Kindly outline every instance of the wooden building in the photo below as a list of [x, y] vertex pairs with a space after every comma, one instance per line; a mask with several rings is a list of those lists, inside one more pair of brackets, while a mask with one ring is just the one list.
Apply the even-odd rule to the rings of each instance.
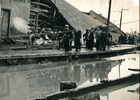
[[22, 34], [22, 33], [17, 31], [14, 26], [13, 23], [14, 18], [18, 17], [28, 22], [29, 21], [30, 7], [30, 0], [0, 0], [0, 38], [7, 38], [15, 36], [18, 36]]

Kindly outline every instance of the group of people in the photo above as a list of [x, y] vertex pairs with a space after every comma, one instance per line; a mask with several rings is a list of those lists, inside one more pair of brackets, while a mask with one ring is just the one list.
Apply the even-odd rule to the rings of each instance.
[[135, 44], [135, 39], [134, 35], [130, 36], [130, 34], [127, 38], [127, 35], [123, 34], [121, 34], [118, 39], [118, 43], [121, 44], [133, 44], [131, 45]]
[[53, 41], [57, 41], [59, 42], [55, 44], [58, 44], [56, 48], [58, 49], [62, 48], [66, 51], [72, 50], [72, 43], [74, 40], [74, 45], [76, 49], [76, 51], [77, 51], [81, 49], [81, 31], [77, 29], [75, 30], [70, 30], [69, 25], [65, 25], [65, 28], [58, 31], [57, 29], [52, 30], [51, 28], [44, 28], [40, 31], [35, 33], [32, 33], [30, 36], [30, 44], [33, 45], [41, 45], [49, 43], [47, 42], [52, 42], [56, 43]]
[[108, 32], [107, 31], [107, 27], [106, 27], [98, 26], [100, 27], [92, 28], [91, 29], [91, 30], [86, 29], [86, 33], [83, 35], [83, 39], [85, 43], [87, 49], [93, 50], [94, 45], [96, 48], [96, 50], [102, 50], [100, 51], [105, 50], [106, 50], [106, 45], [108, 48], [108, 50], [110, 46], [112, 41], [112, 35]]
[[[72, 44], [74, 40], [74, 46], [76, 51], [79, 51], [81, 48], [81, 30], [76, 29], [74, 30], [70, 30], [69, 25], [65, 25], [65, 28], [60, 31], [56, 30], [47, 29], [46, 31], [45, 27], [39, 34], [39, 37], [33, 34], [32, 33], [30, 37], [32, 45], [33, 43], [35, 43], [33, 42], [38, 40], [37, 44], [41, 44], [45, 43], [45, 40], [58, 41], [58, 47], [57, 47], [58, 49], [62, 48], [66, 51], [72, 50]], [[110, 46], [112, 41], [112, 37], [110, 33], [106, 31], [108, 30], [107, 29], [106, 27], [98, 26], [100, 27], [92, 28], [90, 29], [92, 30], [86, 29], [86, 33], [84, 35], [83, 33], [83, 38], [85, 45], [87, 49], [93, 50], [93, 47], [96, 47], [96, 50], [106, 50], [106, 45], [108, 48], [108, 50]], [[47, 31], [47, 34], [42, 32]]]
[[[112, 39], [112, 35], [107, 31], [107, 27], [106, 27], [98, 26], [100, 27], [92, 28], [90, 29], [92, 30], [86, 29], [86, 33], [84, 35], [83, 33], [83, 38], [85, 45], [87, 49], [93, 50], [94, 45], [96, 48], [96, 50], [106, 50], [106, 46], [109, 50], [110, 45], [111, 47]], [[65, 51], [68, 51], [72, 49], [72, 42], [74, 39], [74, 44], [76, 51], [80, 50], [81, 48], [81, 31], [79, 30], [70, 31], [69, 29], [69, 25], [65, 25], [65, 29], [61, 32], [60, 32], [58, 36], [59, 44], [60, 49], [61, 47], [64, 48]]]
[[66, 51], [72, 50], [72, 42], [74, 39], [74, 45], [76, 49], [76, 51], [80, 50], [81, 48], [81, 31], [79, 30], [75, 30], [73, 31], [69, 29], [69, 25], [65, 25], [65, 27], [63, 31], [58, 33], [59, 48], [62, 48]]

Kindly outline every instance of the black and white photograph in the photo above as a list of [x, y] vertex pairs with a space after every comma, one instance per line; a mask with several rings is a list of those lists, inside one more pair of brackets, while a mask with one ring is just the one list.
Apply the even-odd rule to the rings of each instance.
[[140, 11], [139, 0], [0, 0], [0, 100], [140, 100], [140, 28]]

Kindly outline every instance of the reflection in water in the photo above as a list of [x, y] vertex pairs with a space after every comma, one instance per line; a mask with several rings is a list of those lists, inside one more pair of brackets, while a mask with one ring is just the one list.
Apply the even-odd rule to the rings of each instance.
[[0, 96], [4, 96], [9, 95], [10, 91], [9, 90], [9, 76], [0, 76], [0, 85], [1, 83], [0, 88]]
[[[118, 85], [103, 89], [96, 91], [95, 93], [100, 95], [101, 100], [139, 100], [138, 97], [139, 99], [139, 94], [135, 93], [137, 92], [135, 91], [139, 89], [136, 87], [140, 86], [139, 85], [138, 81], [134, 81], [132, 82], [127, 82], [124, 84], [122, 84]], [[131, 89], [135, 89], [133, 88], [137, 88], [136, 90], [129, 90]]]
[[[111, 62], [104, 62], [100, 63], [97, 63], [95, 67], [95, 68], [98, 72], [97, 75], [98, 73], [98, 77], [97, 78], [101, 80], [101, 81], [105, 79], [108, 79], [108, 74], [111, 70]], [[114, 67], [114, 66], [113, 65], [113, 67]]]
[[92, 64], [89, 64], [85, 65], [85, 69], [84, 67], [85, 71], [85, 77], [86, 75], [90, 82], [93, 82], [93, 75], [94, 69]]
[[[42, 96], [57, 92], [60, 90], [60, 83], [63, 81], [76, 81], [78, 86], [84, 87], [91, 83], [91, 85], [98, 83], [102, 80], [107, 80], [107, 79], [111, 80], [112, 78], [108, 76], [111, 75], [117, 74], [111, 71], [114, 71], [114, 68], [118, 69], [118, 64], [121, 68], [122, 64], [123, 66], [124, 60], [114, 60], [112, 61], [106, 61], [98, 62], [78, 63], [78, 61], [75, 63], [70, 63], [67, 65], [63, 65], [59, 67], [46, 68], [42, 68], [22, 70], [24, 66], [20, 67], [14, 67], [13, 66], [14, 70], [12, 70], [12, 66], [9, 70], [11, 70], [11, 72], [3, 73], [0, 74], [0, 98], [3, 98], [1, 100], [22, 100], [34, 98], [41, 96]], [[118, 76], [121, 71], [123, 71], [119, 67]], [[138, 59], [134, 60], [137, 61], [137, 60]], [[38, 67], [40, 67], [39, 64]], [[115, 76], [114, 79], [116, 78]]]
[[65, 67], [63, 70], [63, 76], [62, 74], [63, 78], [63, 81], [68, 81], [69, 80], [68, 77], [69, 79], [68, 74], [69, 74], [68, 71], [68, 67]]
[[80, 65], [76, 65], [75, 67], [74, 65], [74, 74], [73, 81], [76, 81], [77, 83], [80, 82], [80, 76], [81, 70], [80, 69]]
[[104, 62], [93, 64], [86, 64], [85, 67], [82, 68], [85, 70], [85, 76], [90, 80], [88, 81], [93, 82], [94, 77], [96, 79], [96, 83], [97, 82], [104, 80], [107, 80], [108, 78], [108, 74], [111, 70], [112, 67], [115, 67], [110, 65], [112, 64], [110, 63], [116, 63], [114, 61], [110, 62], [112, 61], [108, 62]]

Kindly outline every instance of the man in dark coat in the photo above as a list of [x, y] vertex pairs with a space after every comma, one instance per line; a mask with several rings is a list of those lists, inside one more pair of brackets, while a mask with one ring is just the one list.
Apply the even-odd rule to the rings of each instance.
[[87, 40], [87, 37], [89, 33], [89, 31], [90, 30], [86, 29], [86, 33], [84, 34], [83, 35], [83, 39], [86, 45], [86, 48], [89, 48], [89, 44]]
[[106, 50], [106, 27], [102, 27], [101, 29], [102, 31], [100, 35], [100, 50], [104, 50], [102, 51]]
[[91, 30], [86, 29], [86, 33], [83, 35], [84, 39], [84, 40], [86, 43], [86, 48], [92, 50], [93, 50], [92, 47], [93, 47], [94, 39], [94, 35], [93, 30], [89, 31]]
[[64, 33], [63, 40], [64, 43], [62, 44], [64, 45], [64, 49], [65, 51], [69, 51], [70, 49], [70, 36], [66, 33], [65, 35]]
[[59, 32], [57, 33], [57, 37], [59, 44], [59, 45], [58, 49], [63, 48], [64, 48], [63, 42], [63, 38], [64, 34], [63, 32]]
[[123, 34], [123, 44], [126, 44], [127, 43], [127, 39], [126, 35]]
[[73, 35], [71, 31], [69, 29], [69, 25], [65, 25], [64, 33], [65, 31], [63, 38], [63, 42], [65, 51], [68, 51], [72, 49], [72, 43]]
[[107, 39], [106, 44], [108, 48], [109, 50], [112, 42], [112, 36], [108, 31], [106, 37]]
[[90, 50], [93, 50], [94, 38], [94, 29], [91, 29], [90, 33], [88, 37], [89, 47]]
[[76, 30], [74, 33], [75, 38], [74, 39], [75, 46], [76, 50], [77, 51], [81, 49], [81, 41], [80, 43], [81, 35], [81, 31], [80, 30]]
[[96, 43], [96, 50], [99, 50], [100, 44], [100, 35], [101, 31], [100, 28], [96, 28], [95, 31]]
[[122, 34], [121, 34], [118, 39], [118, 43], [121, 44], [122, 44], [123, 36]]

